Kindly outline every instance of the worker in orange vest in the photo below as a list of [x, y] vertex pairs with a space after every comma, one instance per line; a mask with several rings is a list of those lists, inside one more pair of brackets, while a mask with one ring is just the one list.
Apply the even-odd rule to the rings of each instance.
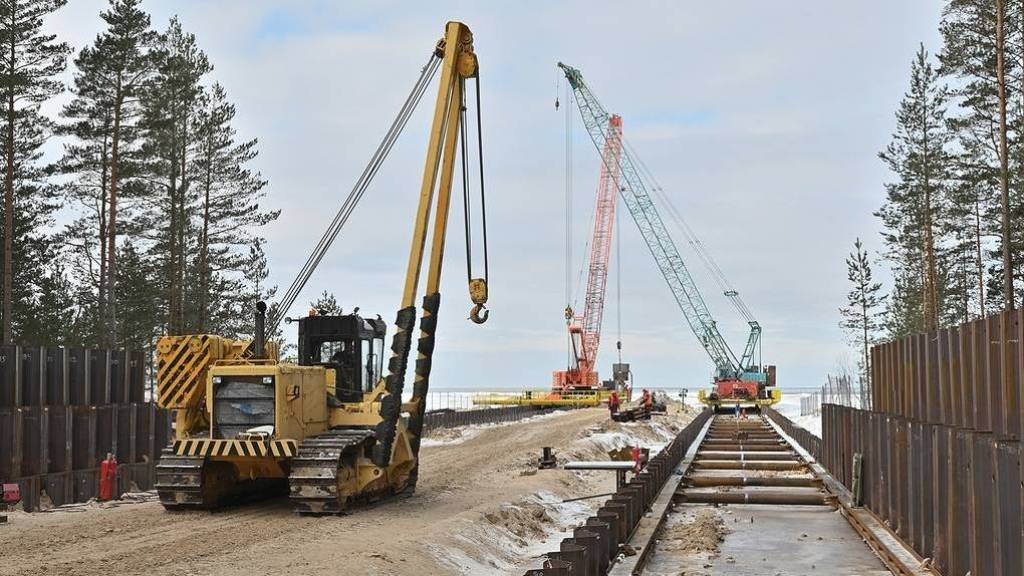
[[620, 400], [617, 391], [613, 391], [610, 396], [608, 402], [608, 406], [611, 416], [613, 416], [619, 411], [620, 405]]
[[652, 398], [650, 392], [646, 389], [644, 389], [642, 395], [642, 405], [646, 415], [649, 416], [651, 412], [652, 406]]

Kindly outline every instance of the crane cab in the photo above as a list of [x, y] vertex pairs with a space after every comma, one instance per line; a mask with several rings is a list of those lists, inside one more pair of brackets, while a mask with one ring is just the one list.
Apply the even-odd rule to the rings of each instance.
[[712, 392], [706, 394], [702, 389], [698, 394], [698, 398], [701, 403], [714, 409], [732, 409], [738, 406], [745, 408], [758, 409], [763, 406], [772, 406], [781, 400], [781, 391], [776, 388], [776, 368], [773, 364], [763, 368], [755, 366], [749, 368], [741, 373], [739, 377], [719, 376], [714, 379]]
[[381, 319], [367, 319], [354, 313], [346, 315], [312, 315], [298, 320], [298, 364], [302, 366], [320, 366], [334, 371], [334, 389], [327, 392], [341, 402], [361, 402], [365, 393], [370, 391], [378, 382], [382, 376], [386, 323]]

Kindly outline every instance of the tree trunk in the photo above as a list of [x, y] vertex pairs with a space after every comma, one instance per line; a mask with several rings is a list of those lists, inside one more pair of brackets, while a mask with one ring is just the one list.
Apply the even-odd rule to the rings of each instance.
[[180, 212], [178, 219], [179, 224], [178, 233], [179, 262], [178, 279], [178, 308], [177, 313], [178, 317], [177, 322], [182, 331], [187, 329], [185, 310], [185, 290], [188, 264], [186, 254], [186, 243], [188, 223], [187, 210], [187, 201], [188, 187], [186, 183], [187, 155], [187, 126], [188, 118], [187, 113], [183, 114], [182, 131], [179, 152], [180, 167], [179, 172], [179, 203], [178, 208]]
[[[3, 266], [2, 339], [4, 344], [11, 344], [13, 339], [12, 332], [12, 301], [13, 247], [14, 177], [15, 164], [14, 137], [16, 115], [14, 90], [13, 86], [8, 88], [8, 96], [6, 146], [6, 157], [7, 167], [5, 175], [4, 204], [4, 243]], [[15, 20], [14, 11], [16, 4], [11, 5], [11, 36], [9, 58], [10, 72], [13, 76], [16, 59]]]
[[123, 103], [123, 95], [120, 76], [117, 81], [114, 105], [114, 119], [111, 149], [110, 176], [110, 189], [107, 259], [108, 257], [107, 274], [108, 311], [109, 317], [108, 334], [110, 346], [116, 346], [118, 341], [117, 336], [116, 256], [117, 218], [117, 211], [119, 176], [119, 148], [121, 115]]
[[977, 267], [979, 307], [979, 317], [984, 318], [986, 314], [984, 267], [982, 245], [981, 241], [980, 210], [980, 199], [975, 199], [975, 236], [976, 258]]
[[177, 171], [178, 167], [175, 155], [177, 150], [177, 142], [172, 139], [171, 151], [168, 159], [170, 160], [168, 193], [169, 197], [169, 217], [170, 221], [168, 235], [167, 303], [167, 330], [170, 335], [180, 334], [180, 330], [177, 324], [176, 305], [176, 297], [178, 293], [176, 286], [178, 263], [178, 251], [177, 244], [179, 223], [178, 218], [178, 188]]
[[934, 248], [932, 206], [932, 187], [930, 169], [928, 124], [927, 117], [927, 101], [923, 108], [922, 116], [924, 135], [923, 143], [924, 171], [924, 212], [925, 220], [924, 224], [925, 260], [924, 310], [925, 330], [929, 331], [937, 329], [937, 275]]
[[863, 333], [864, 378], [866, 382], [870, 382], [870, 372], [868, 347], [869, 333], [869, 319], [867, 307], [867, 291], [862, 288], [861, 297]]
[[107, 221], [108, 216], [107, 207], [107, 196], [109, 188], [109, 179], [107, 145], [108, 145], [106, 134], [103, 140], [103, 146], [101, 154], [101, 161], [100, 204], [98, 212], [98, 235], [100, 251], [100, 267], [97, 285], [98, 296], [96, 324], [94, 328], [96, 332], [96, 338], [100, 347], [107, 347], [107, 336], [104, 327], [106, 316], [107, 282], [107, 234], [108, 230]]
[[1009, 218], [1009, 179], [1007, 129], [1005, 60], [1005, 0], [995, 0], [996, 20], [995, 40], [996, 48], [996, 72], [998, 87], [1000, 179], [1002, 212], [1001, 224], [1002, 230], [1003, 282], [1005, 305], [1006, 310], [1014, 310], [1013, 277], [1013, 271], [1010, 240], [1011, 236]]
[[167, 332], [171, 335], [179, 334], [175, 323], [175, 286], [177, 263], [176, 257], [177, 251], [176, 247], [177, 235], [177, 197], [175, 168], [172, 168], [168, 187], [169, 209], [168, 251], [167, 280]]
[[198, 325], [198, 333], [204, 333], [206, 328], [209, 282], [209, 234], [210, 212], [210, 195], [212, 183], [212, 158], [207, 158], [208, 163], [205, 167], [204, 182], [204, 198], [202, 231], [200, 239], [199, 262], [200, 285], [198, 298], [199, 302]]

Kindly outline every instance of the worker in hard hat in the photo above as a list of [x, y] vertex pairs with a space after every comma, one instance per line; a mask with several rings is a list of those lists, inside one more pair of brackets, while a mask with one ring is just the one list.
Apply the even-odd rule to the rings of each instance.
[[613, 391], [610, 396], [608, 400], [608, 406], [610, 414], [612, 418], [618, 413], [620, 406], [620, 400], [617, 391]]

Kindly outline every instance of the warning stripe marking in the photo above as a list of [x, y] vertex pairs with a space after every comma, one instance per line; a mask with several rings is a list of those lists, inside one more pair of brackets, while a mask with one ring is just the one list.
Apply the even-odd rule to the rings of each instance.
[[280, 440], [258, 441], [215, 439], [188, 439], [174, 441], [174, 452], [179, 455], [225, 457], [229, 456], [250, 457], [293, 457], [297, 452], [297, 442], [293, 440]]

